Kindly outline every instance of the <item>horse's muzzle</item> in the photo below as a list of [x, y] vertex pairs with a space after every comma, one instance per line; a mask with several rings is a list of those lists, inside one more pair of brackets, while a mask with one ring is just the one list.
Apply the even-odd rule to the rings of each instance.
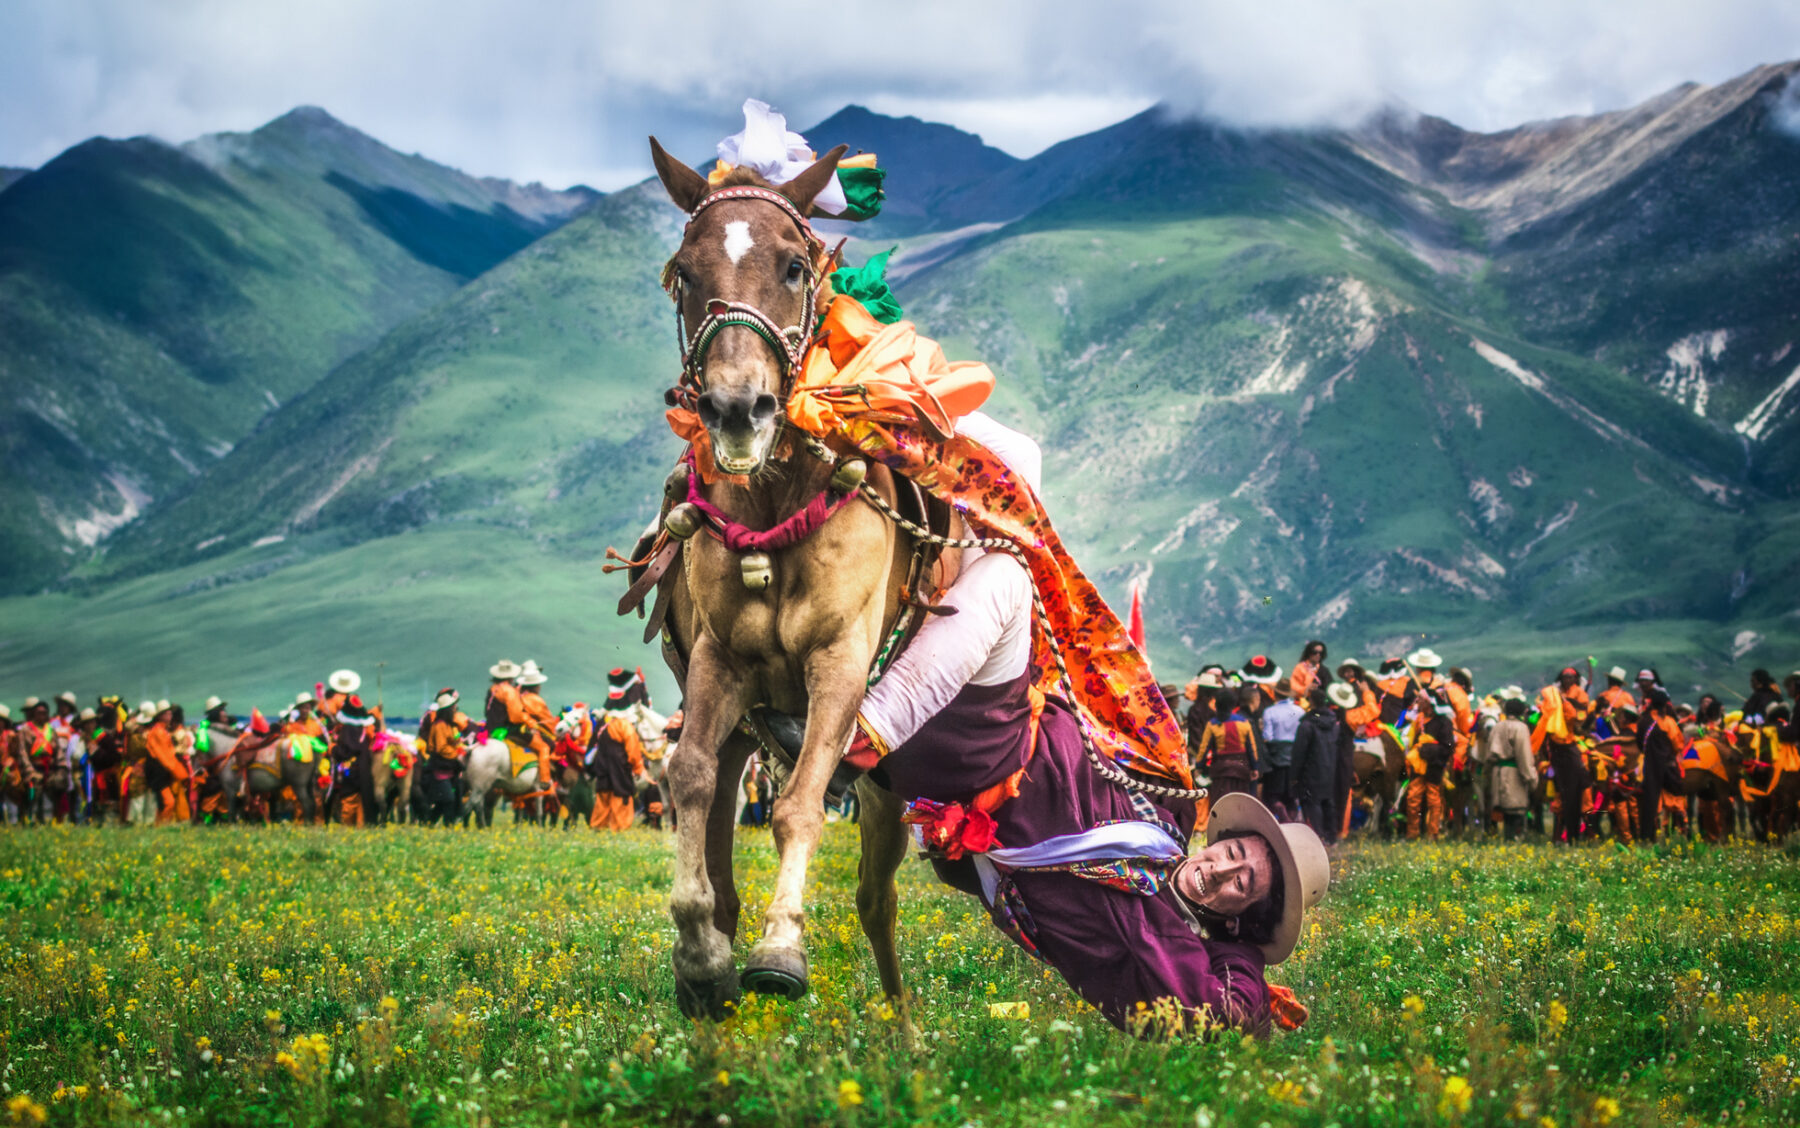
[[750, 474], [759, 468], [771, 445], [780, 411], [779, 399], [748, 385], [710, 388], [698, 396], [696, 406], [701, 423], [706, 427], [712, 440], [714, 459], [721, 470], [729, 474]]

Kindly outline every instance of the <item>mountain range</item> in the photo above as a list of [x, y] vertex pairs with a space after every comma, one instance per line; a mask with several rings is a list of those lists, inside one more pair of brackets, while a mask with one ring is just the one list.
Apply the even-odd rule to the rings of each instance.
[[[898, 244], [892, 271], [908, 315], [955, 356], [987, 360], [1002, 376], [992, 413], [1036, 435], [1047, 453], [1045, 494], [1068, 542], [1111, 599], [1144, 581], [1152, 658], [1178, 680], [1202, 658], [1286, 657], [1312, 635], [1370, 659], [1423, 640], [1490, 680], [1530, 680], [1574, 659], [1662, 664], [1672, 682], [1709, 686], [1795, 654], [1800, 547], [1800, 128], [1800, 64], [1783, 64], [1712, 87], [1683, 86], [1634, 109], [1478, 135], [1431, 117], [1390, 111], [1353, 130], [1248, 132], [1155, 109], [1020, 161], [952, 128], [850, 107], [805, 132], [816, 143], [878, 152], [889, 174], [885, 214], [848, 234], [853, 258]], [[307, 108], [253, 132], [188, 143], [90, 141], [0, 190], [0, 367], [5, 376], [0, 507], [9, 530], [0, 604], [0, 698], [95, 681], [160, 693], [287, 693], [339, 664], [380, 670], [408, 694], [465, 679], [502, 654], [534, 657], [573, 688], [590, 689], [610, 664], [659, 665], [610, 607], [621, 585], [597, 566], [649, 519], [676, 449], [658, 405], [674, 370], [673, 319], [655, 278], [681, 227], [654, 181], [604, 196], [476, 180], [384, 146]]]

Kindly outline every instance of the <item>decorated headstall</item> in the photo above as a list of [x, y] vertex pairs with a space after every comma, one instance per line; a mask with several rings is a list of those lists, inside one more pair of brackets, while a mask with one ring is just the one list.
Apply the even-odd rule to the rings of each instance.
[[780, 192], [758, 186], [742, 185], [721, 189], [704, 197], [690, 215], [683, 236], [703, 211], [719, 203], [737, 200], [755, 200], [775, 205], [795, 224], [806, 247], [801, 318], [797, 324], [783, 327], [752, 304], [713, 298], [706, 301], [705, 314], [689, 336], [683, 309], [686, 288], [673, 256], [663, 269], [661, 283], [674, 302], [682, 368], [679, 386], [667, 394], [671, 406], [688, 401], [705, 389], [702, 380], [706, 353], [720, 332], [736, 324], [752, 330], [772, 348], [782, 371], [784, 399], [804, 360], [815, 322], [815, 310], [822, 274], [818, 264], [825, 248], [800, 210]]

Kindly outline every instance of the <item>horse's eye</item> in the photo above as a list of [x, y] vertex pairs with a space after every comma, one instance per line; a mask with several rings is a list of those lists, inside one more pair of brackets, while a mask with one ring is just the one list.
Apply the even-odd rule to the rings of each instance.
[[805, 268], [803, 261], [797, 258], [790, 261], [787, 271], [787, 280], [791, 283], [800, 281], [803, 276]]

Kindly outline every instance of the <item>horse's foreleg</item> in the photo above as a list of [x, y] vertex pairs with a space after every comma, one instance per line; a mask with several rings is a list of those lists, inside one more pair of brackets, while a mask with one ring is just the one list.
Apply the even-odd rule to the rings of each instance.
[[898, 897], [895, 876], [907, 853], [907, 831], [901, 820], [903, 805], [899, 798], [862, 777], [855, 784], [862, 809], [860, 821], [861, 851], [856, 902], [859, 919], [872, 949], [884, 993], [890, 997], [901, 997], [903, 989], [896, 940]]
[[733, 847], [737, 817], [737, 793], [754, 742], [735, 731], [725, 742], [720, 752], [713, 801], [709, 812], [705, 843], [706, 868], [714, 899], [713, 926], [730, 940], [735, 940], [739, 922], [740, 904], [733, 867]]
[[828, 782], [847, 743], [864, 692], [868, 655], [864, 646], [842, 643], [809, 654], [806, 671], [808, 709], [804, 743], [792, 772], [773, 808], [772, 827], [779, 858], [776, 885], [765, 916], [764, 936], [746, 959], [744, 983], [751, 990], [799, 999], [808, 990], [803, 928], [806, 869], [821, 837], [824, 820], [823, 802]]
[[721, 752], [748, 706], [749, 680], [704, 634], [695, 644], [684, 689], [689, 705], [679, 752], [666, 769], [678, 815], [670, 909], [678, 933], [672, 954], [679, 1006], [688, 1016], [720, 1016], [739, 993], [730, 935], [717, 927], [718, 901], [709, 873], [709, 841], [715, 826], [714, 809], [721, 801]]

